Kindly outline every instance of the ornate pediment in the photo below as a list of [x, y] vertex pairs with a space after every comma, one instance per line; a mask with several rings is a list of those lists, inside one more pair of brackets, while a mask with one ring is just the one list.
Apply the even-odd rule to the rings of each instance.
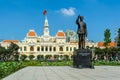
[[37, 45], [33, 42], [29, 42], [28, 45], [30, 46], [32, 46]]

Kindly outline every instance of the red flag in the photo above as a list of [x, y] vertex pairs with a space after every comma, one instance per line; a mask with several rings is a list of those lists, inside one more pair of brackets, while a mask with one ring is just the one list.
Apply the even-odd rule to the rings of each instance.
[[43, 15], [46, 15], [47, 13], [46, 9], [45, 11], [44, 9]]

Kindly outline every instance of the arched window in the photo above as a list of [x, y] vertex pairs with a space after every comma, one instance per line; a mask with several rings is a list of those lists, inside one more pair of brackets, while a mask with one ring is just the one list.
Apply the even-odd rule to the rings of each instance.
[[20, 47], [20, 51], [22, 51], [22, 47]]
[[63, 47], [59, 47], [59, 51], [63, 51]]
[[74, 52], [76, 49], [76, 47], [74, 47]]
[[37, 50], [38, 51], [40, 51], [40, 47], [38, 45]]
[[55, 48], [54, 46], [53, 51], [56, 51], [56, 47]]
[[50, 45], [49, 51], [52, 51], [52, 47]]
[[68, 51], [68, 47], [66, 47], [66, 51]]
[[70, 47], [70, 51], [72, 51], [72, 47]]
[[44, 51], [44, 47], [42, 45], [41, 50], [42, 51]]
[[34, 51], [34, 47], [32, 45], [30, 48], [30, 51]]
[[27, 51], [27, 49], [25, 45], [24, 47], [24, 51]]
[[46, 47], [45, 50], [48, 51], [48, 47]]

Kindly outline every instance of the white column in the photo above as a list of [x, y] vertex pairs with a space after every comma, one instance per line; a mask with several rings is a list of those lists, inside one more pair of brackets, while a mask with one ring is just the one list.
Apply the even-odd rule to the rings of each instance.
[[48, 53], [50, 50], [49, 51], [50, 47], [50, 46], [46, 46], [48, 47]]

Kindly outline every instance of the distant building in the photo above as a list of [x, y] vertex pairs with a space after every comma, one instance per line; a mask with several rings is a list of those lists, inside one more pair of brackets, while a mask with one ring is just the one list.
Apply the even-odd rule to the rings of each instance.
[[76, 34], [77, 33], [72, 30], [67, 30], [66, 33], [67, 42], [78, 42], [78, 35]]
[[86, 39], [85, 43], [86, 42], [85, 46], [86, 44], [86, 47], [98, 47], [98, 43], [91, 40]]
[[1, 42], [1, 46], [5, 47], [7, 50], [8, 45], [9, 47], [11, 43], [19, 44], [20, 42], [17, 40], [4, 40]]
[[[104, 42], [98, 42], [98, 45], [96, 45], [100, 48], [105, 48]], [[114, 42], [110, 42], [108, 45], [108, 47], [116, 47], [116, 43]]]

